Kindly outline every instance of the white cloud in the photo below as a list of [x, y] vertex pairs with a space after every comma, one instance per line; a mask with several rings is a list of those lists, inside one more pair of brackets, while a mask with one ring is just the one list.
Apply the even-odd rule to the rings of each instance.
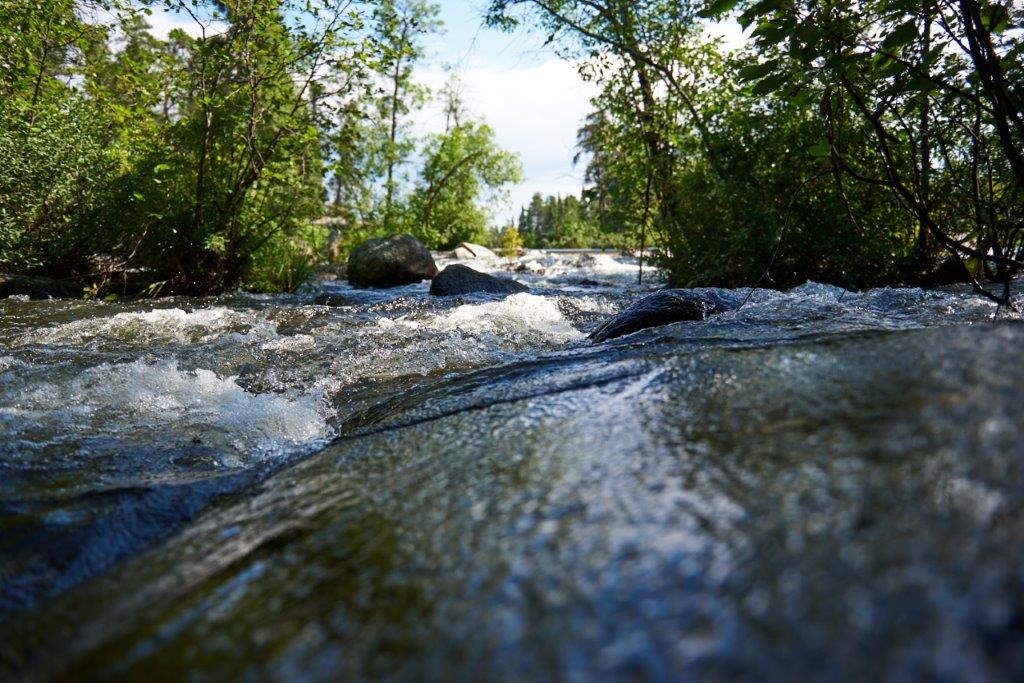
[[[582, 81], [573, 63], [555, 57], [537, 65], [518, 67], [483, 65], [470, 66], [458, 73], [464, 85], [464, 97], [472, 114], [483, 118], [494, 130], [499, 145], [520, 155], [524, 168], [525, 181], [510, 191], [510, 206], [494, 208], [496, 220], [503, 222], [518, 214], [519, 207], [527, 203], [535, 191], [546, 195], [578, 193], [582, 185], [582, 168], [572, 168], [577, 128], [590, 110], [590, 100], [597, 92], [596, 85]], [[416, 127], [420, 133], [441, 131], [445, 123], [440, 107], [435, 104], [418, 114]], [[438, 67], [423, 70], [419, 77], [437, 92], [446, 81], [448, 75]]]
[[739, 22], [731, 18], [716, 22], [707, 22], [705, 26], [705, 30], [710, 37], [720, 38], [722, 41], [721, 47], [724, 52], [729, 52], [744, 47], [748, 40], [749, 36], [753, 29], [752, 27], [744, 31]]

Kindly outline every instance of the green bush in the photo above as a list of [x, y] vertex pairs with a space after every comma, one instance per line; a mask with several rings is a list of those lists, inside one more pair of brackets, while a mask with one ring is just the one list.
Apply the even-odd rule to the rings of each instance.
[[87, 216], [109, 199], [110, 181], [121, 166], [118, 151], [110, 142], [100, 104], [80, 97], [70, 97], [62, 101], [37, 102], [34, 107], [16, 103], [0, 104], [0, 271], [41, 272], [57, 276], [73, 276], [89, 268], [87, 259], [100, 246], [84, 227]]
[[309, 224], [292, 235], [276, 234], [270, 239], [255, 253], [242, 281], [243, 287], [248, 290], [262, 292], [293, 291], [312, 277], [317, 266], [324, 262], [328, 233], [326, 228]]
[[672, 282], [681, 285], [745, 286], [760, 281], [763, 285], [785, 288], [812, 280], [859, 288], [900, 280], [911, 266], [916, 225], [891, 193], [863, 184], [837, 181], [828, 159], [809, 153], [810, 142], [822, 138], [821, 126], [800, 103], [775, 100], [766, 108], [764, 99], [737, 94], [719, 101], [713, 113], [717, 172], [704, 160], [692, 160], [677, 171], [675, 191], [685, 199], [661, 239], [665, 252], [660, 260]]

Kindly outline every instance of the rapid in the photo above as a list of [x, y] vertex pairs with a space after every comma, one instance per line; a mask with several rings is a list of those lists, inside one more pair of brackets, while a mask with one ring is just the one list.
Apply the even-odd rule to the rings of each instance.
[[246, 294], [124, 302], [0, 300], [0, 677], [10, 679], [114, 678], [328, 680], [536, 680], [932, 679], [1010, 680], [1024, 676], [1024, 384], [1022, 316], [963, 290], [884, 289], [856, 292], [811, 282], [786, 292], [743, 289], [744, 306], [710, 319], [652, 328], [598, 345], [586, 339], [597, 324], [662, 283], [628, 257], [530, 252], [513, 263], [474, 259], [473, 268], [513, 276], [531, 290], [510, 296], [429, 297], [427, 283], [385, 290], [361, 290], [330, 281], [287, 295]]

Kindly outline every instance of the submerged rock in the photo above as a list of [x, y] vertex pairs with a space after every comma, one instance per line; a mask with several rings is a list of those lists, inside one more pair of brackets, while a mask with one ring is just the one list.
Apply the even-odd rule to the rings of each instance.
[[430, 290], [430, 295], [447, 296], [483, 292], [487, 293], [512, 294], [529, 291], [527, 287], [510, 279], [497, 277], [480, 272], [461, 264], [453, 264], [448, 266], [433, 279]]
[[669, 289], [656, 292], [637, 301], [596, 328], [588, 337], [597, 343], [636, 332], [642, 329], [666, 325], [680, 321], [703, 320], [709, 316], [738, 308], [743, 298], [736, 294], [707, 291], [678, 289]]
[[44, 277], [0, 274], [0, 299], [12, 296], [27, 296], [32, 299], [67, 298], [82, 298], [82, 288], [67, 282]]
[[336, 306], [350, 306], [358, 303], [357, 299], [333, 292], [323, 292], [316, 296], [312, 303], [315, 305]]
[[392, 287], [410, 284], [434, 277], [438, 271], [430, 252], [416, 238], [406, 234], [396, 234], [385, 237], [370, 239], [357, 246], [350, 254], [347, 265], [347, 279], [353, 285], [359, 287]]
[[453, 255], [455, 259], [464, 260], [479, 258], [498, 260], [498, 255], [485, 247], [471, 243], [465, 242], [461, 242], [453, 251]]

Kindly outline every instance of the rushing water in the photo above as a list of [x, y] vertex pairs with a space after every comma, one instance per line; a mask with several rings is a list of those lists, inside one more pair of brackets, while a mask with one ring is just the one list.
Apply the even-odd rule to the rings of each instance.
[[786, 293], [755, 290], [741, 310], [703, 322], [679, 323], [592, 346], [585, 333], [656, 284], [635, 285], [636, 265], [604, 254], [578, 267], [575, 255], [530, 254], [515, 274], [532, 292], [508, 297], [430, 298], [425, 285], [364, 292], [327, 282], [333, 305], [314, 305], [317, 291], [285, 296], [242, 295], [123, 303], [0, 300], [0, 677], [102, 677], [449, 680], [839, 678], [1010, 680], [1024, 675], [1024, 380], [1022, 317], [967, 293], [884, 288], [859, 294], [812, 283]]

